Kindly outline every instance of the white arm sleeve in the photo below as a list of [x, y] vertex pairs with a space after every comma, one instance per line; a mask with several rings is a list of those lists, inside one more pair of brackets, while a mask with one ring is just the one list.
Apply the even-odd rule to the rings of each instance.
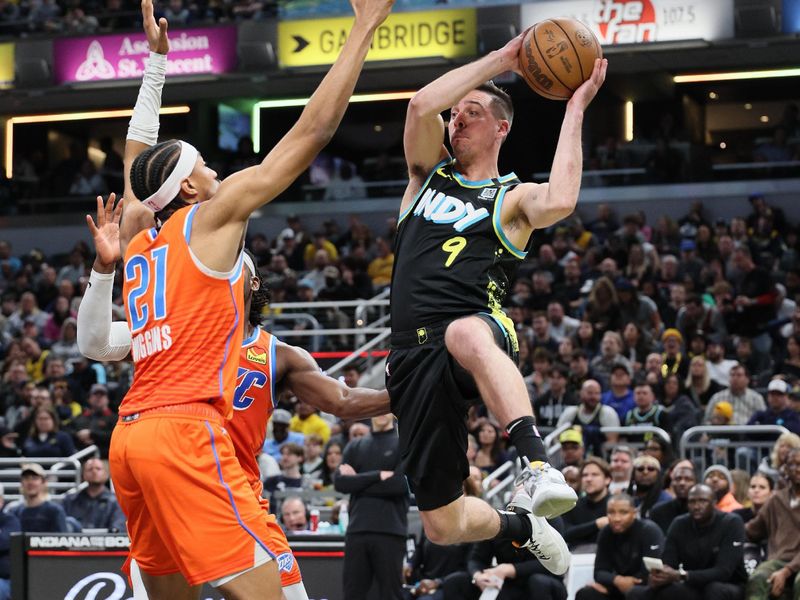
[[118, 361], [124, 359], [131, 351], [131, 336], [127, 322], [112, 322], [112, 301], [114, 274], [102, 274], [92, 270], [87, 288], [79, 308], [77, 320], [77, 342], [80, 352], [89, 359], [100, 361]]
[[149, 146], [155, 145], [158, 139], [159, 123], [159, 115], [161, 104], [161, 96], [165, 78], [167, 62], [166, 55], [150, 52], [149, 59], [145, 68], [142, 82], [132, 116], [130, 120], [126, 139], [138, 141]]

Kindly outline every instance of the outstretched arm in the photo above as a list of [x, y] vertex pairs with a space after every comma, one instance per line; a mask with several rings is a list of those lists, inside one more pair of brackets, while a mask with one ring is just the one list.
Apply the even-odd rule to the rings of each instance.
[[520, 211], [527, 221], [531, 229], [546, 228], [571, 214], [576, 207], [582, 176], [582, 156], [581, 133], [584, 112], [598, 91], [605, 79], [608, 62], [606, 59], [596, 59], [591, 77], [579, 87], [568, 102], [552, 164], [549, 182], [545, 184], [525, 184], [517, 187], [508, 194], [510, 200], [519, 202]]
[[385, 389], [379, 391], [366, 388], [350, 388], [343, 383], [322, 373], [311, 355], [303, 349], [282, 343], [278, 343], [276, 351], [277, 359], [283, 373], [282, 378], [298, 399], [317, 408], [346, 420], [360, 419], [387, 414], [391, 411], [388, 393]]
[[[375, 31], [388, 15], [394, 0], [351, 0], [355, 15], [355, 22], [339, 56], [310, 99], [297, 122], [269, 153], [261, 164], [241, 171], [228, 177], [220, 186], [212, 201], [202, 205], [195, 220], [193, 235], [213, 232], [216, 241], [220, 235], [228, 237], [232, 248], [238, 241], [244, 224], [255, 209], [273, 199], [287, 188], [311, 163], [332, 138], [342, 119], [361, 71]], [[233, 230], [226, 232], [226, 225]]]
[[166, 75], [166, 56], [169, 50], [169, 43], [167, 35], [168, 26], [167, 19], [161, 18], [157, 23], [154, 16], [153, 0], [142, 0], [141, 5], [144, 31], [147, 37], [150, 54], [127, 134], [124, 155], [124, 192], [123, 196], [124, 216], [121, 227], [121, 249], [123, 256], [128, 243], [137, 232], [154, 225], [154, 216], [152, 211], [141, 203], [133, 194], [130, 177], [131, 167], [136, 157], [149, 147], [157, 144], [159, 127], [159, 114], [161, 106], [161, 95]]
[[96, 249], [96, 256], [90, 276], [89, 284], [79, 307], [77, 319], [77, 344], [81, 353], [92, 360], [105, 361], [123, 360], [129, 353], [131, 346], [131, 334], [126, 322], [112, 322], [112, 300], [115, 265], [120, 258], [119, 225], [122, 203], [114, 205], [115, 195], [112, 193], [104, 207], [101, 196], [97, 198], [97, 224], [88, 214], [86, 218]]

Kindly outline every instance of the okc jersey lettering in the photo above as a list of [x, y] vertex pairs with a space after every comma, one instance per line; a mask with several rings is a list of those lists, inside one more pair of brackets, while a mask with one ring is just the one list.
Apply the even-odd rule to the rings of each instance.
[[234, 396], [233, 405], [234, 410], [245, 410], [251, 406], [254, 401], [258, 389], [264, 388], [268, 382], [268, 378], [267, 374], [261, 371], [253, 371], [243, 367], [238, 367], [237, 384]]
[[462, 232], [489, 216], [488, 209], [481, 207], [476, 209], [470, 201], [465, 202], [453, 196], [447, 195], [429, 187], [423, 194], [413, 212], [416, 217], [421, 215], [427, 220], [439, 224], [453, 224], [453, 229]]

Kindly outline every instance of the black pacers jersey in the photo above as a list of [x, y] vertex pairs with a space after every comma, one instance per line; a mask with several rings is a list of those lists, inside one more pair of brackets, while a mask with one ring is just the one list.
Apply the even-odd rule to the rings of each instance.
[[526, 256], [529, 242], [525, 249], [516, 248], [504, 234], [501, 223], [501, 207], [506, 192], [521, 183], [514, 173], [499, 178], [475, 182], [466, 180], [453, 170], [454, 159], [446, 159], [434, 168], [409, 207], [400, 215], [395, 244], [395, 257], [391, 288], [391, 325], [394, 332], [413, 331], [423, 326], [432, 325], [481, 312], [490, 314], [500, 322], [510, 335], [515, 351], [517, 346], [513, 325], [501, 309], [509, 284], [519, 264]]

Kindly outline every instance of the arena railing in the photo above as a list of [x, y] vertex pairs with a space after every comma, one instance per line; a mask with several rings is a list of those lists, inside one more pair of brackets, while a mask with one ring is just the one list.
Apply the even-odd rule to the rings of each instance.
[[[271, 313], [264, 318], [265, 325], [278, 337], [290, 343], [305, 342], [313, 353], [319, 351], [327, 337], [337, 336], [342, 340], [352, 340], [352, 343], [346, 344], [348, 355], [327, 370], [330, 373], [337, 372], [366, 353], [367, 365], [372, 366], [374, 357], [370, 351], [379, 346], [382, 351], [389, 336], [389, 293], [388, 289], [367, 300], [278, 303], [270, 305]], [[325, 319], [321, 311], [339, 311], [353, 327], [324, 327], [323, 322], [330, 323], [331, 319]], [[299, 330], [279, 323], [307, 324], [309, 328]], [[334, 316], [333, 320], [338, 320], [338, 316]]]
[[91, 445], [67, 457], [34, 457], [0, 458], [0, 482], [3, 486], [6, 502], [17, 500], [21, 499], [20, 481], [23, 464], [36, 463], [42, 466], [46, 470], [48, 490], [52, 498], [58, 499], [81, 486], [82, 461], [90, 458], [99, 456], [99, 448], [95, 445]]
[[698, 471], [702, 472], [712, 464], [723, 465], [730, 468], [742, 469], [750, 473], [755, 472], [763, 460], [769, 457], [777, 438], [788, 431], [785, 427], [777, 425], [712, 426], [692, 427], [684, 432], [679, 443], [679, 452], [681, 456], [692, 461]]

